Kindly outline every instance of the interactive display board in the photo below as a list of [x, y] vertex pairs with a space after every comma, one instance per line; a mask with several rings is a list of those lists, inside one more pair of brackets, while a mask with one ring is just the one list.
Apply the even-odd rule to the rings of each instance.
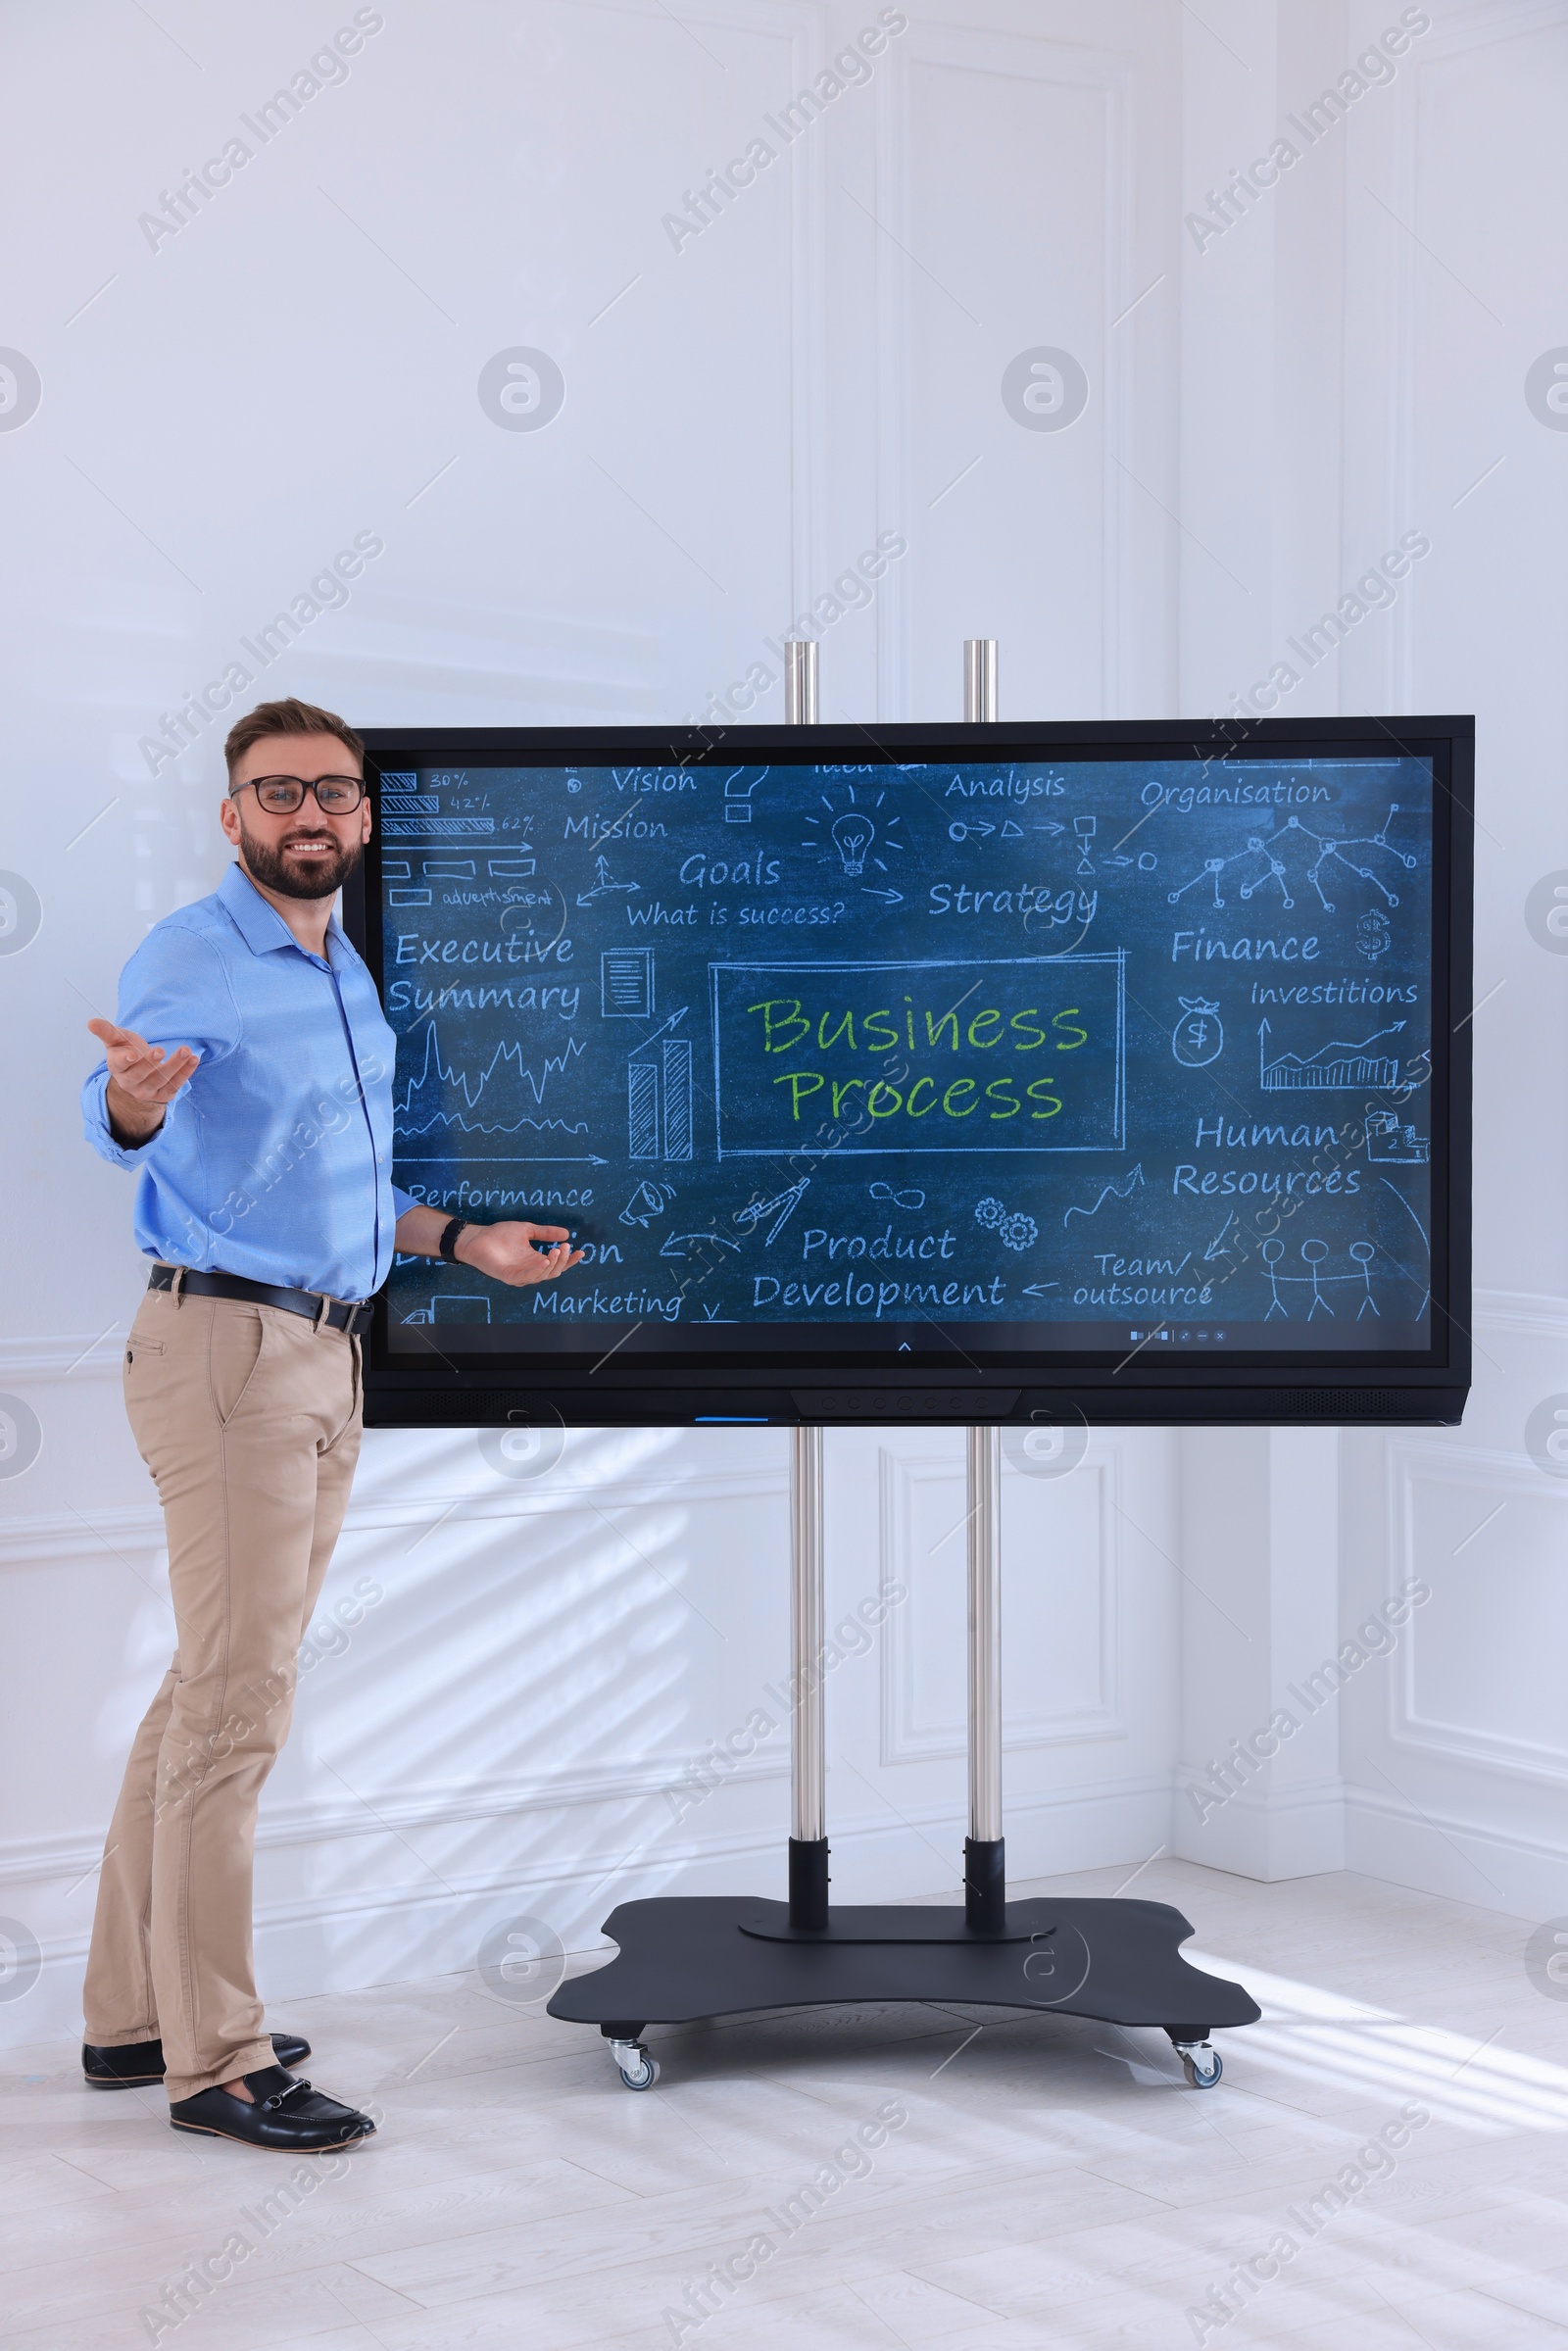
[[485, 1219], [518, 1215], [569, 1228], [586, 1260], [558, 1282], [514, 1290], [426, 1259], [397, 1260], [371, 1347], [371, 1418], [504, 1418], [544, 1395], [565, 1420], [1048, 1416], [1062, 1408], [1101, 1418], [1454, 1418], [1467, 1383], [1469, 721], [1317, 721], [1248, 728], [1113, 726], [371, 734], [377, 827], [352, 916], [397, 1033], [396, 1180], [418, 1200]]

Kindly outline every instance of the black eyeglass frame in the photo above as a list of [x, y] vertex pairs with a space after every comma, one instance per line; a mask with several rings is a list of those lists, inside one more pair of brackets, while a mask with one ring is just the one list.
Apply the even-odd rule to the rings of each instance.
[[[333, 815], [354, 813], [363, 806], [369, 788], [363, 778], [343, 775], [330, 775], [309, 780], [285, 775], [271, 775], [251, 779], [230, 789], [231, 799], [242, 789], [256, 789], [259, 805], [269, 813], [293, 814], [302, 807], [307, 792], [316, 797], [318, 809], [323, 813]], [[325, 808], [320, 800], [318, 787], [326, 785], [346, 786], [353, 784], [359, 796], [347, 808]], [[262, 787], [286, 784], [297, 788], [299, 797], [285, 808], [269, 808], [260, 799]]]

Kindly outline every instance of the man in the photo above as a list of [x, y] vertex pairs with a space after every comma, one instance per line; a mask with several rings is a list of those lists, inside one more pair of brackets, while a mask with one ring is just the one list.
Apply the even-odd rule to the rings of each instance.
[[361, 1335], [396, 1249], [457, 1261], [513, 1286], [555, 1279], [579, 1261], [564, 1229], [512, 1220], [483, 1227], [415, 1202], [391, 1185], [394, 1041], [369, 975], [331, 911], [372, 830], [359, 737], [335, 714], [292, 700], [261, 705], [230, 731], [221, 826], [238, 857], [217, 892], [157, 923], [123, 971], [117, 1022], [90, 1021], [106, 1052], [82, 1092], [87, 1138], [111, 1163], [138, 1171], [134, 1234], [154, 1268], [124, 1351], [129, 1421], [165, 1506], [177, 1652], [137, 1735], [107, 1841], [84, 1991], [87, 2081], [108, 2088], [165, 2080], [173, 2127], [295, 2153], [347, 2145], [372, 2133], [370, 2118], [317, 2092], [286, 2070], [311, 2053], [305, 2041], [266, 2033], [252, 1964], [252, 1865], [258, 1794], [287, 1734], [301, 1644], [344, 1516], [361, 1437]]

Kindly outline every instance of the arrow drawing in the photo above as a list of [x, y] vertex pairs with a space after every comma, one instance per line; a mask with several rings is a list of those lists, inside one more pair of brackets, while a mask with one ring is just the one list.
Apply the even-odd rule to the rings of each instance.
[[1049, 1283], [1029, 1285], [1024, 1290], [1022, 1295], [1044, 1299], [1049, 1292], [1061, 1286], [1057, 1281]]
[[577, 896], [576, 903], [580, 907], [586, 907], [603, 896], [619, 893], [637, 893], [642, 886], [634, 881], [617, 882], [612, 879], [609, 859], [601, 854], [595, 859], [596, 882], [592, 888]]
[[1298, 1091], [1341, 1091], [1367, 1088], [1391, 1090], [1398, 1083], [1398, 1062], [1394, 1056], [1378, 1056], [1368, 1050], [1384, 1038], [1396, 1036], [1407, 1025], [1399, 1020], [1358, 1042], [1333, 1040], [1308, 1055], [1286, 1053], [1270, 1061], [1266, 1051], [1271, 1025], [1266, 1018], [1259, 1025], [1259, 1081], [1262, 1092]]
[[[607, 1158], [594, 1154], [536, 1154], [530, 1151], [525, 1154], [528, 1167], [540, 1165], [587, 1165], [600, 1167], [612, 1164]], [[397, 1155], [396, 1167], [431, 1164], [449, 1165], [451, 1157], [450, 1151], [432, 1155], [409, 1154], [400, 1151]], [[463, 1164], [517, 1164], [517, 1154], [478, 1154], [463, 1151]]]
[[895, 890], [873, 888], [862, 884], [862, 894], [873, 895], [884, 901], [890, 906], [903, 903], [903, 894]]
[[1225, 1234], [1235, 1220], [1235, 1213], [1233, 1209], [1228, 1215], [1225, 1223], [1205, 1249], [1204, 1262], [1210, 1262], [1219, 1254], [1228, 1254], [1232, 1253], [1228, 1247], [1223, 1246]]
[[1063, 1217], [1064, 1229], [1071, 1215], [1076, 1213], [1089, 1217], [1096, 1215], [1106, 1199], [1113, 1197], [1124, 1200], [1130, 1199], [1132, 1192], [1145, 1184], [1141, 1164], [1136, 1164], [1122, 1184], [1107, 1183], [1102, 1190], [1094, 1205], [1090, 1207], [1075, 1204], [1069, 1207]]

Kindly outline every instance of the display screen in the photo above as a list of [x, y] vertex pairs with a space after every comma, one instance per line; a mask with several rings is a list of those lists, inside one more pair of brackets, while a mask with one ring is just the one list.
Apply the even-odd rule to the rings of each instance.
[[387, 1294], [387, 1359], [601, 1356], [615, 1347], [710, 1361], [1034, 1359], [1435, 1359], [1434, 1251], [1441, 1304], [1445, 1205], [1433, 1182], [1445, 1109], [1433, 1059], [1435, 1018], [1446, 1033], [1445, 746], [1397, 742], [1030, 744], [1019, 729], [903, 730], [730, 737], [731, 748], [566, 752], [474, 734], [461, 753], [378, 738], [377, 833], [365, 936], [397, 1037], [396, 1181], [418, 1200], [482, 1219], [525, 1217], [569, 1228], [585, 1261], [563, 1279], [515, 1291], [427, 1259], [398, 1258]]

